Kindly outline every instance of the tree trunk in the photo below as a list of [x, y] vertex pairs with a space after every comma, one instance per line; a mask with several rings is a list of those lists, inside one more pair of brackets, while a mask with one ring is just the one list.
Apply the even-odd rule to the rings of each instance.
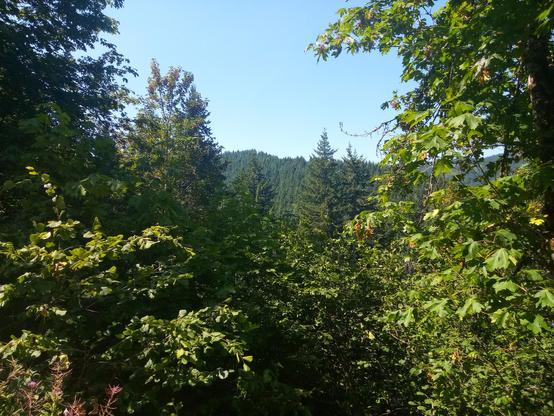
[[[536, 146], [531, 156], [538, 159], [546, 165], [554, 162], [554, 70], [552, 66], [551, 47], [548, 34], [542, 35], [532, 35], [528, 41], [524, 61], [528, 76], [528, 88], [535, 122]], [[544, 206], [543, 211], [547, 216], [548, 239], [554, 238], [554, 178], [548, 175], [540, 190], [544, 195]]]

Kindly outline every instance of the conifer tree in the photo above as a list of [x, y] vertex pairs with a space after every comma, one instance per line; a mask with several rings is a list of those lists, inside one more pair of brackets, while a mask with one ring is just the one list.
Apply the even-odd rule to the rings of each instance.
[[212, 136], [208, 119], [207, 100], [203, 99], [194, 86], [194, 78], [192, 74], [181, 69], [172, 67], [165, 75], [161, 74], [158, 62], [152, 61], [147, 95], [142, 100], [142, 107], [137, 116], [134, 127], [128, 138], [127, 156], [134, 169], [139, 175], [147, 189], [167, 193], [178, 199], [183, 206], [196, 215], [201, 215], [207, 211], [207, 206], [215, 199], [211, 197], [223, 186], [223, 164], [220, 158], [221, 149]]
[[371, 167], [362, 156], [358, 155], [349, 143], [346, 152], [346, 156], [344, 157], [340, 166], [340, 196], [341, 204], [340, 204], [342, 220], [347, 221], [352, 218], [361, 211], [369, 207], [368, 198], [371, 188], [370, 183], [370, 179], [373, 173]]
[[240, 192], [245, 192], [262, 212], [269, 212], [272, 207], [274, 196], [274, 190], [269, 180], [262, 170], [262, 167], [256, 158], [252, 156], [248, 163], [247, 167], [243, 168], [236, 177], [233, 184], [235, 189]]
[[302, 184], [302, 188], [297, 207], [297, 214], [302, 228], [306, 228], [316, 235], [320, 234], [328, 236], [332, 235], [339, 222], [339, 211], [337, 189], [338, 172], [337, 163], [334, 157], [336, 150], [331, 148], [326, 131], [324, 130], [318, 143], [315, 152], [310, 159], [305, 177]]

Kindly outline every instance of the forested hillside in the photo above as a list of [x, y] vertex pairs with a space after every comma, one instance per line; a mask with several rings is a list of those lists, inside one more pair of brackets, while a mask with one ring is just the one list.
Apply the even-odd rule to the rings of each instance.
[[[197, 87], [193, 74], [176, 65], [164, 71], [154, 59], [143, 91], [131, 92], [126, 81], [135, 71], [117, 48], [118, 23], [108, 15], [124, 5], [122, 0], [37, 1], [8, 0], [0, 3], [0, 416], [219, 415], [553, 415], [554, 407], [554, 6], [550, 0], [433, 1], [373, 0], [363, 6], [340, 8], [337, 17], [307, 49], [320, 61], [346, 53], [396, 53], [401, 57], [405, 94], [394, 93], [385, 104], [395, 116], [375, 129], [383, 156], [378, 169], [350, 149], [339, 160], [326, 132], [314, 132], [312, 157], [281, 159], [256, 151], [224, 153], [212, 130], [208, 100]], [[490, 160], [484, 156], [500, 149], [500, 155]]]
[[[226, 182], [231, 185], [243, 171], [248, 170], [250, 164], [254, 161], [260, 167], [261, 172], [268, 181], [268, 185], [272, 192], [272, 214], [278, 218], [285, 218], [294, 221], [298, 214], [298, 205], [303, 189], [303, 185], [309, 162], [302, 157], [288, 157], [282, 158], [253, 150], [233, 151], [223, 152], [222, 156], [226, 164], [225, 172]], [[378, 174], [379, 170], [378, 165], [365, 160], [357, 155], [352, 149], [348, 147], [346, 158], [337, 160], [337, 170], [343, 172], [344, 177], [350, 175], [350, 181], [356, 180], [359, 182], [350, 186], [357, 186], [361, 188], [359, 198], [365, 201], [375, 190], [370, 179]], [[343, 189], [343, 184], [336, 182], [337, 194]], [[351, 176], [358, 174], [352, 170], [358, 170], [361, 177], [357, 179]]]
[[253, 150], [223, 152], [223, 158], [226, 163], [225, 175], [227, 183], [232, 183], [242, 170], [246, 169], [254, 158], [261, 168], [263, 173], [267, 178], [274, 193], [272, 205], [275, 215], [281, 217], [290, 215], [293, 211], [294, 204], [297, 199], [305, 173], [307, 162], [303, 157], [289, 158], [282, 158]]

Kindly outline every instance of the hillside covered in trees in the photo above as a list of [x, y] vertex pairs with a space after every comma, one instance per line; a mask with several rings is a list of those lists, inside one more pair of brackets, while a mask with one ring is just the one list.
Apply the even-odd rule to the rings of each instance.
[[233, 183], [239, 174], [243, 171], [248, 169], [252, 163], [256, 163], [259, 167], [273, 193], [272, 202], [272, 207], [277, 216], [285, 216], [292, 213], [294, 204], [297, 199], [306, 170], [307, 162], [303, 157], [289, 158], [282, 158], [253, 150], [223, 152], [223, 158], [226, 163], [225, 175], [227, 183]]
[[[378, 168], [349, 149], [339, 161], [324, 130], [309, 158], [280, 159], [257, 151], [223, 153], [211, 128], [208, 101], [196, 87], [194, 75], [178, 66], [164, 70], [152, 59], [148, 81], [140, 95], [131, 93], [125, 81], [135, 70], [109, 39], [119, 31], [109, 13], [124, 6], [123, 0], [31, 1], [6, 0], [0, 6], [0, 415], [44, 416], [182, 415], [545, 415], [554, 415], [554, 8], [551, 0], [424, 1], [382, 0], [340, 9], [336, 18], [307, 49], [320, 61], [346, 53], [398, 53], [408, 88], [385, 103], [396, 115], [371, 133], [381, 135], [382, 160]], [[500, 155], [489, 160], [484, 156], [500, 149]]]
[[[298, 219], [300, 198], [305, 191], [307, 173], [310, 171], [309, 164], [315, 162], [319, 156], [315, 154], [307, 162], [303, 157], [289, 158], [291, 157], [282, 158], [253, 150], [240, 151], [223, 152], [222, 157], [226, 164], [225, 171], [226, 183], [233, 184], [241, 174], [249, 171], [258, 170], [258, 175], [262, 175], [258, 181], [263, 180], [268, 182], [264, 185], [271, 194], [271, 206], [272, 214], [277, 218], [293, 220]], [[351, 219], [352, 215], [362, 210], [367, 203], [367, 199], [375, 190], [370, 179], [379, 173], [379, 166], [365, 160], [349, 147], [345, 157], [336, 161], [336, 177], [331, 186], [336, 194], [342, 193], [344, 205], [348, 205], [352, 202], [357, 206], [347, 208], [348, 212], [343, 219]], [[357, 194], [352, 200], [351, 195], [344, 194], [348, 188], [351, 192], [356, 189]], [[327, 157], [335, 159], [334, 152]]]

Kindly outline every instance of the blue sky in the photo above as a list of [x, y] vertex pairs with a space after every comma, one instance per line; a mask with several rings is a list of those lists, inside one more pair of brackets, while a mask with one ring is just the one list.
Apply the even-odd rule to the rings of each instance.
[[401, 88], [399, 77], [401, 66], [395, 55], [348, 55], [318, 63], [312, 54], [305, 52], [306, 46], [336, 18], [335, 10], [346, 5], [363, 4], [359, 1], [324, 0], [278, 1], [244, 0], [162, 0], [155, 2], [147, 0], [128, 0], [123, 8], [109, 13], [120, 22], [120, 34], [112, 39], [139, 73], [139, 78], [130, 80], [129, 87], [137, 93], [144, 93], [151, 59], [156, 58], [163, 69], [174, 65], [194, 73], [197, 89], [209, 102], [212, 130], [219, 143], [227, 150], [255, 149], [280, 156], [310, 156], [323, 129], [327, 129], [331, 143], [338, 150], [337, 156], [342, 156], [349, 142], [368, 159], [377, 160], [376, 139], [349, 137], [340, 131], [339, 122], [343, 122], [346, 130], [353, 132], [368, 130], [391, 117], [391, 113], [380, 110], [380, 105], [390, 97], [393, 90]]

